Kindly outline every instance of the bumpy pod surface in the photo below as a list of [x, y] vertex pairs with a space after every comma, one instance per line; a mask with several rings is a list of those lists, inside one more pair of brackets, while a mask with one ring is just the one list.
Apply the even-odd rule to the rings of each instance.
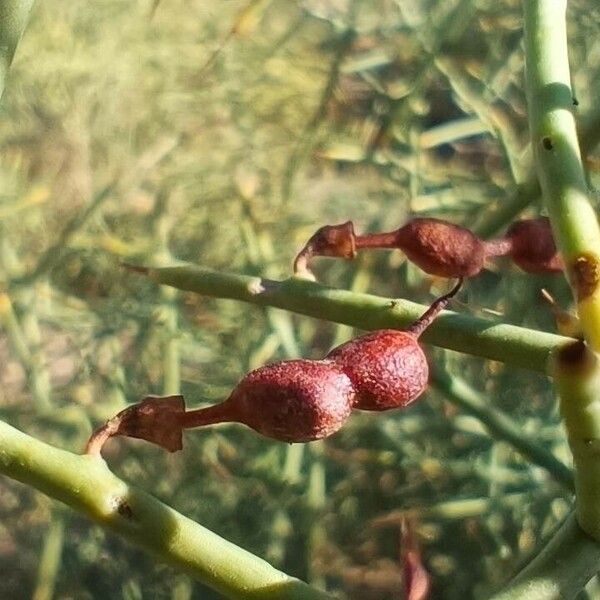
[[510, 240], [512, 246], [510, 254], [514, 262], [523, 270], [530, 273], [555, 273], [564, 270], [564, 264], [555, 244], [549, 219], [544, 217], [541, 218], [517, 221], [511, 225], [505, 237]]
[[365, 410], [380, 411], [404, 407], [418, 398], [427, 387], [429, 370], [427, 360], [415, 336], [409, 332], [394, 330], [379, 330], [354, 339], [335, 348], [327, 355], [328, 359], [333, 360], [343, 369], [353, 383], [356, 390], [354, 408]]
[[474, 276], [483, 269], [486, 254], [483, 242], [468, 229], [442, 220], [431, 218], [415, 218], [396, 231], [397, 246], [405, 253], [409, 260], [426, 272], [433, 275], [449, 278], [462, 278]]
[[351, 381], [338, 364], [328, 360], [316, 361], [298, 359], [280, 362], [261, 367], [251, 372], [242, 379], [226, 402], [231, 419], [245, 424], [265, 436], [285, 442], [306, 442], [324, 438], [334, 433], [345, 423], [351, 412], [356, 392]]

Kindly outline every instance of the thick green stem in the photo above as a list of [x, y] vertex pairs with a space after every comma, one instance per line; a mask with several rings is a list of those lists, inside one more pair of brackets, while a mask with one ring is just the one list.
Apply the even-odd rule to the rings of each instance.
[[591, 352], [581, 343], [576, 343], [570, 348], [557, 353], [555, 364], [555, 381], [560, 397], [560, 408], [566, 427], [576, 469], [575, 476], [577, 517], [582, 528], [591, 536], [600, 541], [600, 360], [597, 355]]
[[[566, 264], [569, 278], [576, 300], [581, 327], [586, 340], [594, 351], [600, 351], [600, 229], [595, 212], [588, 197], [586, 181], [581, 159], [572, 109], [573, 101], [570, 79], [566, 26], [566, 0], [524, 0], [527, 87], [531, 135], [539, 178], [557, 242]], [[600, 409], [600, 364], [596, 356], [581, 344], [574, 344], [571, 348], [558, 352], [553, 370], [561, 402], [561, 407], [576, 468], [577, 517], [582, 529], [600, 541]]]
[[576, 299], [584, 337], [596, 351], [600, 351], [600, 229], [595, 212], [588, 198], [586, 181], [579, 148], [573, 111], [573, 96], [571, 88], [566, 29], [566, 0], [524, 0], [526, 67], [530, 130], [536, 165], [544, 200], [547, 207], [559, 248], [565, 260], [568, 276]]
[[154, 554], [161, 560], [170, 563], [196, 579], [210, 586], [228, 598], [238, 599], [325, 600], [331, 597], [277, 570], [261, 559], [225, 540], [152, 497], [117, 478], [102, 459], [74, 454], [53, 447], [24, 434], [0, 420], [0, 473], [29, 485], [65, 503], [99, 523]]
[[576, 597], [590, 579], [596, 574], [600, 560], [600, 545], [582, 531], [573, 515], [570, 515], [540, 553], [498, 594], [493, 596], [491, 600], [570, 600]]
[[[162, 284], [208, 296], [233, 299], [263, 306], [274, 306], [302, 314], [367, 330], [390, 328], [404, 329], [422, 314], [428, 307], [404, 300], [391, 301], [385, 298], [332, 288], [298, 278], [277, 281], [256, 277], [213, 271], [190, 265], [161, 268], [133, 268]], [[545, 373], [549, 356], [552, 351], [573, 339], [505, 324], [498, 324], [481, 319], [444, 311], [423, 335], [423, 341], [445, 348], [503, 362], [527, 369]]]
[[2, 0], [0, 3], [0, 98], [4, 91], [7, 75], [18, 43], [26, 26], [31, 8], [33, 4], [33, 0]]

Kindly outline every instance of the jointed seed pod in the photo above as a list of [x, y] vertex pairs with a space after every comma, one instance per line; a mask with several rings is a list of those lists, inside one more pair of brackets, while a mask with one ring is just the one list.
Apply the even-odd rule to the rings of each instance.
[[328, 225], [317, 230], [294, 260], [294, 273], [312, 276], [309, 267], [310, 260], [316, 256], [338, 257], [352, 259], [361, 249], [398, 249], [405, 253], [408, 259], [428, 274], [449, 278], [466, 278], [475, 276], [482, 271], [488, 258], [509, 255], [520, 268], [531, 273], [553, 273], [563, 270], [563, 262], [557, 251], [548, 219], [544, 218], [519, 221], [513, 224], [504, 237], [487, 241], [482, 240], [466, 228], [435, 218], [414, 218], [393, 232], [356, 235], [351, 221], [338, 225]]
[[486, 244], [466, 228], [433, 218], [414, 218], [397, 230], [385, 233], [366, 234], [361, 236], [356, 235], [351, 221], [342, 224], [322, 227], [312, 236], [294, 261], [294, 271], [298, 274], [310, 274], [309, 265], [310, 259], [315, 256], [354, 258], [358, 250], [370, 248], [398, 249], [404, 252], [409, 260], [429, 274], [451, 278], [462, 278], [474, 276], [483, 268], [486, 255]]
[[355, 393], [353, 385], [349, 378], [335, 362], [328, 360], [315, 361], [299, 359], [275, 363], [258, 368], [244, 377], [225, 401], [218, 405], [185, 413], [181, 423], [184, 428], [188, 428], [223, 422], [240, 422], [268, 437], [285, 442], [308, 442], [326, 437], [334, 433], [345, 423], [352, 409]]
[[510, 226], [504, 238], [510, 243], [510, 255], [515, 264], [528, 273], [556, 273], [564, 270], [564, 263], [556, 247], [549, 219], [545, 216], [541, 218], [517, 221]]
[[452, 291], [436, 300], [431, 306], [414, 324], [404, 331], [392, 330], [380, 330], [369, 333], [341, 345], [331, 351], [326, 358], [335, 361], [349, 377], [355, 387], [356, 393], [353, 407], [362, 410], [380, 411], [404, 407], [415, 401], [427, 388], [429, 372], [428, 364], [424, 353], [418, 342], [420, 336], [433, 321], [440, 311], [446, 307], [453, 296], [460, 290], [461, 280]]
[[417, 218], [410, 221], [395, 232], [395, 246], [403, 251], [409, 260], [431, 275], [450, 278], [463, 278], [475, 276], [483, 269], [486, 256], [485, 245], [479, 238], [466, 228], [437, 219], [429, 218]]
[[405, 406], [417, 399], [427, 387], [428, 379], [428, 364], [424, 353], [415, 336], [408, 332], [395, 330], [378, 330], [348, 342], [334, 349], [326, 357], [337, 362], [349, 376], [357, 392], [354, 407], [363, 410], [381, 411]]
[[216, 405], [186, 412], [182, 397], [149, 398], [122, 411], [93, 434], [87, 445], [87, 453], [98, 454], [109, 437], [120, 435], [145, 439], [172, 451], [181, 450], [183, 429], [228, 422], [242, 423], [267, 437], [285, 442], [307, 442], [327, 437], [340, 429], [348, 418], [353, 408], [378, 411], [404, 407], [418, 398], [428, 385], [428, 366], [425, 356], [418, 342], [419, 337], [461, 287], [462, 279], [451, 292], [436, 300], [414, 324], [404, 331], [383, 330], [370, 333], [333, 349], [324, 360], [289, 360], [260, 367], [244, 377], [225, 401]]
[[336, 432], [349, 417], [354, 402], [355, 392], [352, 382], [338, 364], [328, 360], [317, 361], [298, 359], [266, 365], [251, 372], [244, 377], [226, 400], [219, 404], [186, 412], [182, 396], [162, 398], [150, 397], [122, 411], [93, 434], [87, 444], [86, 453], [99, 454], [104, 444], [110, 437], [118, 435], [143, 439], [159, 445], [172, 452], [182, 449], [182, 430], [219, 423], [237, 422], [248, 426], [265, 436], [284, 442], [308, 442], [326, 437]]
[[356, 256], [355, 236], [353, 224], [350, 220], [346, 222], [338, 225], [326, 225], [318, 229], [310, 238], [303, 249], [296, 257], [294, 261], [294, 273], [310, 274], [308, 263], [313, 256], [325, 256], [352, 259]]

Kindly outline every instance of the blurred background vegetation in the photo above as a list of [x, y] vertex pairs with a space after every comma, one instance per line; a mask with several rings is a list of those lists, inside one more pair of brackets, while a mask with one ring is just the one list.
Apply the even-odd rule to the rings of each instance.
[[[0, 382], [0, 416], [50, 443], [80, 452], [92, 428], [127, 404], [148, 394], [183, 392], [189, 406], [221, 401], [247, 371], [265, 363], [296, 356], [317, 357], [357, 333], [349, 328], [267, 309], [163, 290], [119, 268], [119, 261], [163, 264], [182, 259], [216, 269], [277, 277], [288, 277], [295, 252], [318, 226], [352, 219], [359, 231], [395, 229], [412, 213], [445, 218], [489, 234], [507, 227], [501, 211], [532, 178], [523, 83], [521, 5], [515, 0], [375, 0], [187, 0], [106, 0], [94, 3], [55, 0], [38, 3], [16, 57], [0, 111]], [[129, 439], [111, 442], [105, 454], [114, 470], [201, 523], [284, 570], [351, 599], [401, 599], [400, 516], [411, 515], [426, 567], [434, 578], [432, 598], [476, 598], [496, 589], [568, 511], [571, 496], [547, 472], [523, 459], [509, 444], [492, 438], [482, 423], [437, 387], [418, 404], [403, 413], [356, 414], [342, 431], [325, 442], [289, 446], [264, 439], [242, 426], [225, 426], [187, 433], [184, 452], [174, 455]], [[0, 480], [0, 597], [174, 599], [219, 597], [21, 484]], [[449, 352], [427, 349], [434, 367], [462, 380], [472, 397], [509, 415], [526, 436], [568, 463], [569, 455], [550, 385], [542, 376]], [[555, 323], [539, 292], [545, 286], [566, 306], [569, 295], [562, 277], [532, 277], [498, 262], [463, 290], [454, 309], [552, 332]], [[336, 286], [427, 303], [446, 286], [408, 265], [399, 253], [367, 253], [354, 263], [317, 262], [318, 279]], [[597, 90], [600, 77], [600, 7], [592, 0], [570, 1], [571, 57], [580, 120], [588, 129], [586, 160], [592, 176], [600, 160], [592, 151], [599, 134]], [[521, 200], [536, 215], [535, 186]]]

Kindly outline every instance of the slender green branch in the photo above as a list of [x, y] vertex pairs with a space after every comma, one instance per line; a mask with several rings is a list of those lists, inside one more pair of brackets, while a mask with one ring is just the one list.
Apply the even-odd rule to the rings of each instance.
[[[511, 195], [489, 212], [475, 228], [475, 232], [482, 237], [486, 238], [498, 234], [506, 225], [512, 221], [529, 205], [538, 201], [541, 195], [540, 184], [535, 174], [533, 165], [530, 159], [532, 153], [527, 153], [523, 159], [529, 165], [523, 167], [523, 171], [531, 171], [531, 175], [527, 180], [519, 184]], [[580, 128], [580, 142], [581, 152], [584, 156], [593, 151], [600, 141], [600, 111], [587, 117], [585, 124]]]
[[100, 190], [89, 204], [69, 222], [65, 226], [61, 232], [56, 242], [46, 250], [39, 260], [33, 271], [25, 275], [13, 279], [12, 284], [24, 285], [28, 285], [34, 282], [57, 266], [63, 258], [71, 240], [86, 224], [89, 220], [96, 212], [111, 196], [115, 188], [115, 182], [112, 182]]
[[477, 392], [458, 376], [436, 371], [432, 379], [433, 385], [446, 396], [448, 400], [459, 406], [482, 422], [491, 434], [498, 439], [506, 441], [533, 463], [543, 468], [554, 478], [570, 491], [574, 490], [574, 479], [572, 471], [550, 452], [527, 437], [523, 431], [510, 417], [495, 409], [482, 399]]
[[533, 177], [518, 185], [510, 196], [502, 202], [497, 204], [475, 228], [475, 232], [483, 238], [487, 238], [497, 234], [509, 223], [515, 219], [527, 206], [540, 196], [540, 186], [537, 178]]
[[532, 493], [514, 492], [516, 493], [504, 494], [497, 498], [484, 497], [470, 498], [460, 498], [453, 500], [439, 502], [431, 505], [421, 505], [392, 511], [372, 520], [371, 524], [375, 527], [384, 527], [392, 525], [398, 525], [407, 518], [453, 520], [458, 519], [466, 519], [474, 517], [481, 517], [496, 510], [522, 506], [529, 504], [533, 499]]
[[[163, 357], [163, 395], [176, 395], [181, 393], [181, 356], [179, 322], [179, 317], [177, 303], [177, 290], [170, 288], [161, 288], [162, 303], [161, 310]], [[154, 259], [160, 264], [169, 264], [172, 260], [169, 245], [169, 241], [174, 224], [169, 214], [169, 198], [163, 194], [158, 194], [156, 216], [154, 225], [155, 237], [158, 243]]]
[[0, 473], [25, 483], [64, 503], [154, 554], [159, 559], [173, 565], [227, 597], [242, 600], [258, 599], [299, 600], [327, 600], [331, 596], [277, 570], [261, 559], [225, 540], [144, 492], [129, 485], [115, 476], [102, 459], [72, 454], [41, 442], [0, 421]]
[[318, 106], [302, 132], [299, 144], [288, 160], [282, 179], [281, 194], [283, 201], [287, 201], [292, 196], [294, 179], [297, 171], [310, 154], [317, 140], [319, 127], [326, 114], [328, 104], [335, 90], [339, 77], [342, 64], [355, 38], [354, 22], [360, 0], [352, 0], [349, 6], [348, 25], [340, 36], [337, 49], [330, 67], [328, 76], [324, 86]]
[[[522, 171], [529, 170], [532, 174], [527, 180], [517, 185], [513, 193], [495, 206], [475, 227], [475, 232], [483, 238], [487, 238], [497, 234], [509, 223], [515, 219], [529, 204], [535, 204], [539, 201], [541, 194], [540, 184], [535, 174], [533, 165], [530, 159], [532, 153], [528, 152], [523, 159], [530, 167], [524, 167]], [[585, 125], [581, 128], [580, 143], [582, 154], [585, 155], [593, 150], [598, 144], [600, 137], [600, 112], [591, 115]]]
[[26, 26], [31, 8], [33, 4], [33, 0], [2, 0], [0, 3], [0, 97], [2, 96], [6, 83], [7, 74], [19, 41], [20, 40]]
[[[277, 281], [256, 277], [214, 271], [190, 265], [158, 268], [131, 267], [148, 276], [158, 283], [208, 296], [233, 299], [263, 306], [274, 306], [301, 314], [370, 330], [389, 328], [403, 328], [415, 321], [428, 307], [405, 300], [394, 300], [332, 288], [299, 278]], [[523, 368], [545, 373], [550, 351], [573, 340], [562, 336], [489, 321], [444, 311], [423, 336], [424, 341], [445, 348], [503, 362]]]
[[54, 596], [54, 592], [56, 581], [60, 568], [64, 542], [65, 518], [62, 508], [58, 509], [54, 508], [52, 514], [49, 526], [44, 540], [42, 552], [39, 560], [37, 582], [34, 590], [32, 594], [32, 600], [51, 600]]
[[498, 594], [493, 596], [491, 600], [570, 600], [576, 597], [586, 584], [597, 572], [600, 561], [600, 545], [582, 531], [573, 515], [570, 515], [540, 553]]
[[38, 348], [32, 350], [22, 323], [19, 319], [13, 308], [12, 302], [8, 294], [0, 292], [0, 324], [7, 334], [8, 339], [26, 374], [28, 386], [31, 392], [32, 398], [38, 410], [43, 411], [47, 410], [51, 407], [50, 394], [51, 390], [47, 372], [43, 364], [43, 359]]
[[526, 67], [530, 130], [538, 174], [544, 198], [560, 250], [565, 260], [568, 275], [577, 303], [578, 312], [585, 338], [596, 351], [600, 351], [600, 229], [595, 212], [588, 197], [586, 181], [579, 148], [573, 110], [573, 95], [571, 90], [566, 27], [566, 0], [524, 0]]

